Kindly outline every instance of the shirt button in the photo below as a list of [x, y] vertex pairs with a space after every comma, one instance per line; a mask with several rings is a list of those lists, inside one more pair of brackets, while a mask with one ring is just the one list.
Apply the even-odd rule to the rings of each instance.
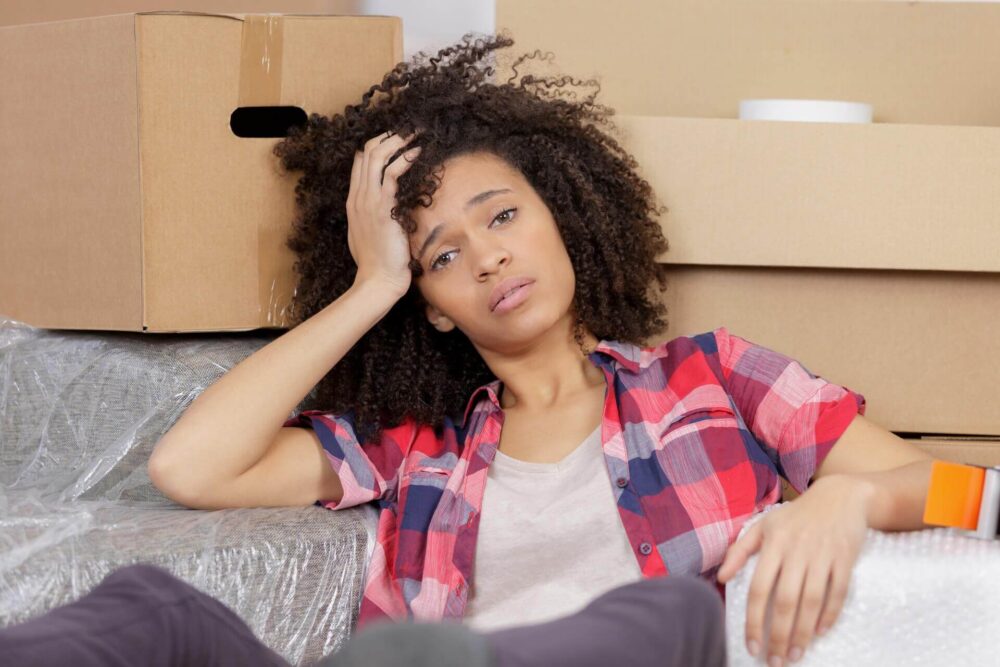
[[645, 555], [649, 555], [651, 553], [652, 549], [651, 545], [647, 542], [642, 542], [639, 546], [639, 550], [641, 554]]
[[616, 483], [618, 487], [623, 488], [627, 485], [627, 479], [623, 477], [619, 477], [618, 479], [617, 477]]

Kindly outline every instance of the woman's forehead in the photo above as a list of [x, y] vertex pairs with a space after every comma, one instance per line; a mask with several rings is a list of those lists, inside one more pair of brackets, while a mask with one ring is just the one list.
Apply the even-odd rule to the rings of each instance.
[[524, 181], [523, 176], [507, 162], [494, 154], [486, 152], [470, 153], [449, 158], [442, 165], [441, 180], [432, 197], [431, 206], [427, 207], [418, 206], [412, 213], [418, 224], [432, 224], [436, 213], [443, 211], [460, 211], [477, 202], [473, 199], [485, 192], [505, 189], [516, 191], [520, 189]]

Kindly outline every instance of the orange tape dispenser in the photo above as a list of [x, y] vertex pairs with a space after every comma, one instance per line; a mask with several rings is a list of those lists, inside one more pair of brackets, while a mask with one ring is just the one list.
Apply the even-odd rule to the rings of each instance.
[[1000, 467], [986, 467], [935, 460], [932, 466], [929, 488], [925, 506], [923, 520], [925, 524], [955, 528], [964, 531], [969, 535], [985, 539], [998, 539], [998, 517], [1000, 513]]

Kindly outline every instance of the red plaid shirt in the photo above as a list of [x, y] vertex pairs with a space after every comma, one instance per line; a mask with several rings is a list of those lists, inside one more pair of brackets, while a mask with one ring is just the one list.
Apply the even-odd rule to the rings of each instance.
[[[587, 358], [605, 373], [607, 383], [601, 432], [605, 463], [621, 520], [643, 576], [650, 577], [677, 573], [703, 576], [725, 592], [713, 578], [727, 550], [750, 515], [780, 500], [780, 474], [801, 494], [833, 445], [858, 413], [865, 414], [865, 396], [823, 379], [789, 357], [719, 329], [697, 335], [679, 337], [648, 348], [604, 339]], [[460, 423], [448, 418], [440, 429], [408, 421], [384, 432], [378, 442], [358, 442], [351, 415], [310, 410], [285, 421], [285, 426], [313, 427], [342, 484], [345, 496], [338, 502], [319, 500], [316, 504], [335, 511], [375, 500], [380, 509], [376, 543], [368, 568], [357, 628], [379, 619], [445, 620], [462, 618], [474, 572], [474, 556], [488, 466], [496, 453], [505, 414], [500, 405], [501, 381], [497, 379], [474, 390]]]

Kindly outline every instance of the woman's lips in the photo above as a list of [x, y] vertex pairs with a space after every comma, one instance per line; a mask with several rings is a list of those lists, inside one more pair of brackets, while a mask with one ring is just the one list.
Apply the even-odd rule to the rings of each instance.
[[534, 283], [528, 283], [519, 287], [501, 300], [493, 310], [494, 313], [501, 314], [512, 310], [525, 301], [534, 287]]

